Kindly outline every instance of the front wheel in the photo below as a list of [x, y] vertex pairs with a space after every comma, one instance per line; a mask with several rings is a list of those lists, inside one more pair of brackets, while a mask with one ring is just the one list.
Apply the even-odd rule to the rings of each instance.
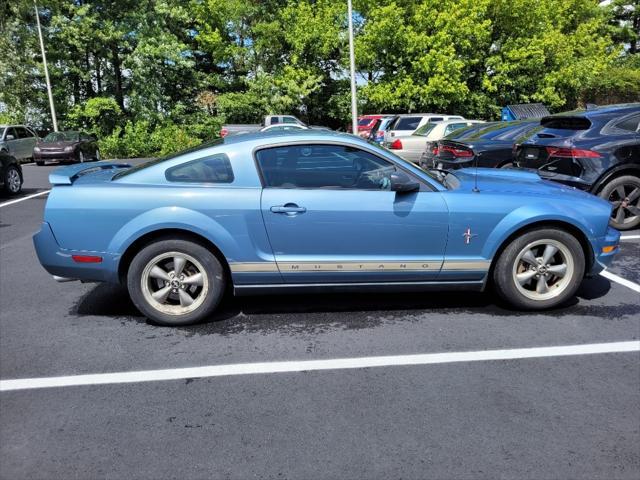
[[610, 202], [613, 208], [610, 220], [610, 225], [619, 230], [630, 230], [640, 226], [640, 178], [632, 175], [627, 175], [615, 178], [605, 185], [599, 194], [600, 197]]
[[20, 173], [18, 169], [15, 165], [9, 165], [5, 171], [4, 186], [5, 192], [11, 195], [14, 195], [19, 193], [22, 187], [22, 179]]
[[187, 325], [201, 321], [211, 314], [218, 305], [225, 291], [225, 280], [224, 271], [218, 259], [206, 248], [199, 244], [184, 240], [163, 240], [151, 244], [142, 249], [134, 258], [128, 271], [127, 282], [129, 292], [133, 302], [143, 314], [158, 324], [169, 326]]
[[578, 240], [572, 235], [560, 229], [547, 228], [530, 231], [515, 239], [505, 248], [495, 265], [493, 278], [497, 292], [506, 301], [515, 307], [527, 310], [540, 310], [554, 307], [563, 303], [575, 294], [583, 278], [585, 269], [585, 259], [583, 250]]

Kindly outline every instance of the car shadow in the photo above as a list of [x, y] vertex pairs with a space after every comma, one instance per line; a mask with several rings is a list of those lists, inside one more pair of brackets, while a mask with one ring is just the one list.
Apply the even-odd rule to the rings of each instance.
[[[448, 314], [480, 313], [495, 316], [561, 316], [565, 314], [580, 315], [615, 315], [615, 306], [589, 305], [579, 301], [597, 299], [607, 294], [611, 286], [607, 279], [598, 276], [585, 280], [574, 298], [561, 307], [541, 312], [529, 312], [516, 310], [506, 304], [490, 289], [483, 293], [473, 292], [440, 292], [394, 293], [385, 294], [375, 293], [316, 294], [253, 296], [240, 297], [226, 296], [215, 314], [200, 325], [180, 327], [187, 330], [200, 329], [205, 325], [246, 322], [246, 316], [265, 315], [347, 313], [369, 312], [400, 313], [427, 313]], [[99, 284], [82, 296], [70, 311], [73, 316], [104, 316], [126, 318], [136, 322], [153, 324], [140, 313], [130, 299], [125, 287], [106, 284]], [[332, 321], [351, 322], [349, 315], [342, 320], [338, 317], [331, 317]], [[620, 315], [629, 314], [629, 305], [623, 305]], [[369, 327], [375, 326], [375, 322], [365, 325]], [[640, 313], [639, 305], [636, 313]]]

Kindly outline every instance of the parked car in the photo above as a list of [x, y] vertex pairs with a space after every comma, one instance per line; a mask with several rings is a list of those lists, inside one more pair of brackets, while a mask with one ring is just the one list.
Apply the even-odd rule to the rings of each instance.
[[231, 124], [223, 125], [220, 131], [220, 137], [255, 132], [259, 131], [266, 127], [283, 124], [290, 125], [297, 125], [308, 126], [293, 115], [267, 115], [261, 124]]
[[395, 116], [387, 116], [379, 118], [375, 121], [373, 126], [370, 131], [367, 139], [380, 145], [383, 145], [384, 141], [384, 135], [390, 124], [394, 120]]
[[80, 131], [61, 131], [50, 133], [36, 144], [33, 150], [33, 158], [38, 166], [43, 166], [47, 161], [70, 162], [77, 162], [82, 163], [86, 161], [96, 160], [100, 160], [100, 153], [96, 137]]
[[516, 154], [517, 165], [524, 168], [535, 168], [543, 178], [563, 183], [590, 192], [610, 201], [613, 206], [611, 225], [620, 230], [634, 229], [640, 225], [640, 103], [606, 106], [545, 117], [540, 122], [542, 129], [518, 146]]
[[299, 130], [306, 130], [310, 128], [304, 125], [296, 124], [275, 124], [277, 125], [272, 125], [264, 127], [260, 130], [261, 132], [276, 131]]
[[403, 114], [397, 115], [392, 123], [385, 133], [384, 145], [389, 147], [394, 140], [394, 137], [410, 135], [427, 123], [431, 122], [431, 123], [449, 120], [463, 120], [463, 116], [451, 115], [444, 115], [429, 113], [418, 113], [416, 114]]
[[38, 138], [35, 132], [29, 127], [22, 125], [0, 125], [0, 152], [4, 152], [9, 154], [18, 160], [31, 159], [33, 150]]
[[528, 121], [495, 122], [467, 130], [461, 130], [453, 134], [459, 133], [459, 137], [453, 138], [446, 137], [436, 143], [430, 145], [421, 160], [421, 165], [433, 168], [453, 169], [474, 166], [490, 168], [505, 168], [513, 166], [513, 152], [514, 144], [526, 138], [539, 127], [538, 121]]
[[14, 157], [5, 152], [0, 152], [0, 187], [6, 194], [13, 195], [18, 193], [21, 191], [23, 182], [23, 174], [21, 166], [18, 160]]
[[429, 122], [418, 128], [412, 135], [400, 137], [397, 135], [388, 148], [396, 154], [404, 159], [418, 164], [426, 148], [428, 142], [436, 141], [453, 132], [456, 130], [485, 122], [477, 120], [448, 120], [440, 122]]
[[399, 291], [403, 290], [466, 289], [482, 291], [489, 282], [506, 301], [520, 309], [552, 308], [573, 296], [585, 275], [596, 273], [612, 260], [621, 234], [608, 226], [610, 205], [602, 199], [552, 182], [543, 182], [536, 173], [514, 170], [457, 171], [453, 173], [426, 172], [389, 151], [354, 135], [309, 130], [278, 135], [251, 134], [228, 137], [179, 154], [132, 167], [115, 163], [65, 166], [54, 171], [41, 229], [33, 238], [38, 257], [45, 269], [61, 281], [76, 279], [125, 283], [138, 310], [158, 324], [181, 325], [203, 320], [215, 311], [226, 291], [242, 294], [348, 290]]
[[[377, 120], [385, 116], [384, 114], [369, 114], [367, 115], [363, 115], [358, 117], [358, 121], [357, 132], [358, 136], [363, 138], [367, 138], [371, 130], [375, 124]], [[352, 126], [349, 124], [347, 128], [347, 132], [352, 133]]]
[[[481, 131], [489, 128], [497, 122], [489, 122], [487, 123], [477, 124], [467, 127], [465, 127], [455, 130], [444, 137], [444, 139], [452, 140], [470, 138], [476, 136]], [[419, 165], [423, 168], [428, 169], [438, 167], [434, 161], [435, 156], [437, 152], [438, 139], [434, 141], [427, 141], [426, 146], [419, 161]]]

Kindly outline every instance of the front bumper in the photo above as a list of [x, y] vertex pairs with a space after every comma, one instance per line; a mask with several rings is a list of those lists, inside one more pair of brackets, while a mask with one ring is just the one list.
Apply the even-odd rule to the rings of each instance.
[[613, 259], [619, 250], [620, 232], [608, 226], [605, 236], [596, 238], [592, 245], [594, 252], [594, 261], [591, 269], [588, 274], [593, 275], [598, 274], [611, 264]]
[[41, 150], [38, 152], [34, 150], [33, 155], [34, 160], [49, 161], [64, 161], [75, 160], [76, 156], [74, 151], [67, 152], [61, 151], [49, 151]]
[[[104, 252], [68, 250], [60, 247], [48, 222], [43, 222], [40, 231], [33, 236], [34, 245], [39, 261], [46, 271], [58, 279], [105, 282], [119, 283], [118, 266], [120, 255]], [[100, 256], [103, 260], [99, 263], [78, 263], [72, 259], [73, 255], [85, 255]]]

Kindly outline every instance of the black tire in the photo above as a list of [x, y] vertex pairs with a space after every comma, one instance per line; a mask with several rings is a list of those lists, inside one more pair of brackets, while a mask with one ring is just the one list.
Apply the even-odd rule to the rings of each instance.
[[614, 228], [622, 231], [634, 229], [640, 226], [640, 178], [633, 175], [625, 175], [613, 179], [606, 184], [599, 193], [600, 197], [612, 203], [613, 207], [612, 215], [610, 221], [610, 225]]
[[6, 169], [4, 173], [3, 186], [5, 193], [12, 195], [16, 195], [21, 191], [22, 187], [22, 177], [18, 168], [14, 165], [9, 165]]
[[[198, 243], [179, 239], [163, 239], [150, 244], [137, 253], [130, 265], [127, 275], [127, 286], [132, 301], [143, 314], [157, 324], [168, 326], [177, 326], [193, 324], [204, 320], [217, 308], [224, 294], [226, 285], [225, 272], [220, 262], [212, 252]], [[183, 306], [180, 297], [183, 292], [178, 291], [184, 287], [172, 288], [172, 282], [177, 281], [178, 277], [173, 276], [168, 285], [166, 280], [159, 280], [160, 277], [152, 277], [149, 270], [159, 257], [169, 256], [159, 262], [168, 262], [164, 268], [169, 274], [176, 271], [172, 253], [184, 254], [186, 259], [185, 273], [189, 267], [193, 269], [191, 273], [202, 270], [204, 286], [196, 287], [194, 293], [189, 295], [196, 299], [197, 306], [191, 305]], [[153, 295], [168, 288], [172, 289], [168, 297], [160, 303], [154, 302]], [[166, 309], [184, 310], [192, 307], [196, 308], [187, 312], [177, 312], [167, 313]]]
[[37, 166], [44, 166], [45, 162], [43, 161], [37, 161], [35, 162]]
[[[584, 276], [585, 266], [585, 255], [579, 241], [572, 235], [566, 231], [554, 228], [539, 228], [525, 233], [517, 237], [503, 250], [494, 266], [493, 275], [494, 286], [501, 298], [514, 307], [525, 310], [540, 310], [552, 308], [563, 304], [574, 295], [581, 283]], [[540, 264], [539, 261], [546, 245], [558, 246], [562, 245], [549, 263], [552, 267]], [[550, 273], [552, 268], [558, 269], [564, 259], [565, 265], [565, 275], [558, 277]], [[539, 282], [552, 282], [557, 279], [555, 284], [547, 285], [548, 291], [539, 293], [536, 288]], [[530, 249], [534, 254], [536, 267], [522, 259]], [[526, 278], [531, 277], [524, 285], [515, 278]], [[537, 272], [547, 272], [541, 275]]]

